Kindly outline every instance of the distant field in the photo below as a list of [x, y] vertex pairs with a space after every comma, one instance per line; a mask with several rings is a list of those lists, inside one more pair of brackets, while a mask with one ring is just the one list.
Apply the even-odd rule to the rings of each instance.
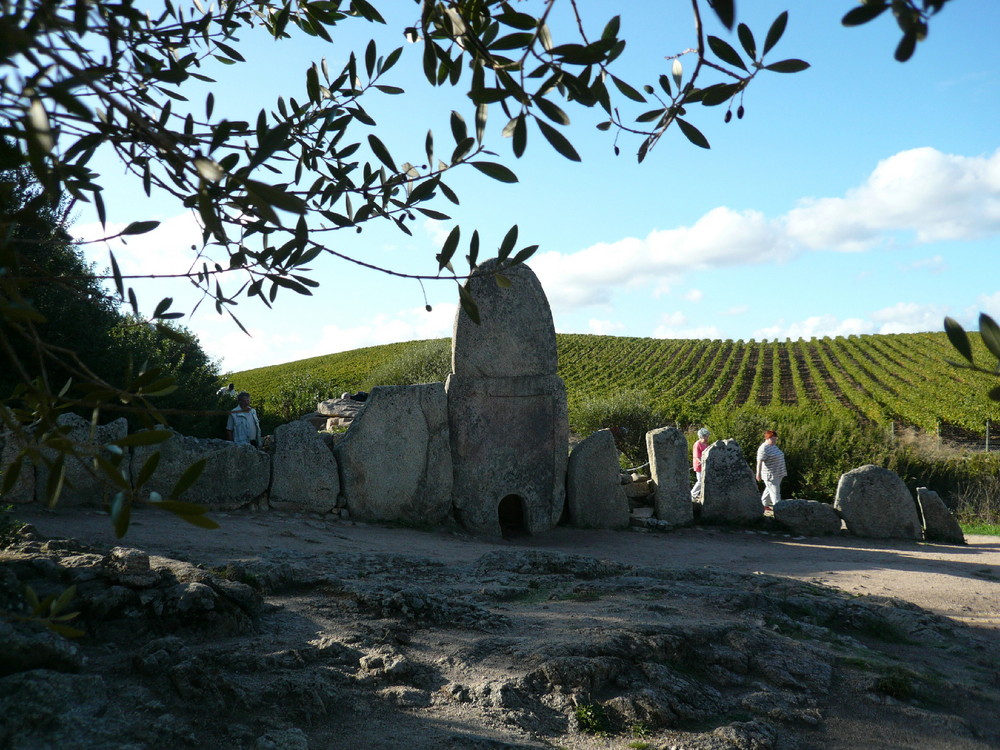
[[[718, 410], [756, 407], [769, 411], [786, 407], [803, 407], [868, 422], [912, 426], [928, 432], [942, 430], [961, 436], [983, 435], [987, 420], [1000, 423], [1000, 408], [984, 396], [997, 382], [988, 376], [954, 368], [946, 362], [958, 358], [943, 332], [888, 335], [868, 335], [782, 342], [674, 340], [571, 334], [558, 334], [559, 373], [566, 383], [571, 415], [583, 401], [627, 390], [644, 392], [650, 403], [683, 425], [705, 422]], [[374, 385], [443, 380], [450, 369], [450, 339], [438, 339], [365, 348], [232, 374], [237, 387], [251, 391], [264, 411], [293, 411], [292, 398], [297, 391], [315, 391], [322, 398], [338, 396], [345, 391], [370, 390]], [[974, 349], [985, 362], [988, 355], [977, 334], [972, 335]]]

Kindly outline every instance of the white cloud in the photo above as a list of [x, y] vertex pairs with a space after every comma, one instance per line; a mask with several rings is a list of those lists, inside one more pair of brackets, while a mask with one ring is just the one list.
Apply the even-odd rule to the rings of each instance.
[[1000, 149], [987, 157], [968, 157], [943, 153], [932, 148], [926, 147], [900, 152], [880, 162], [864, 184], [848, 191], [844, 197], [803, 201], [783, 218], [788, 236], [795, 244], [811, 249], [861, 251], [884, 242], [895, 232], [913, 234], [919, 243], [983, 237], [1000, 231]]
[[727, 309], [720, 312], [721, 315], [728, 316], [739, 316], [745, 314], [750, 310], [749, 305], [745, 304], [740, 304]]
[[913, 270], [925, 270], [935, 275], [940, 274], [949, 269], [942, 255], [937, 255], [932, 257], [915, 261], [908, 267]]
[[793, 340], [866, 334], [891, 334], [941, 330], [943, 319], [947, 312], [944, 306], [901, 302], [870, 313], [867, 318], [853, 317], [842, 319], [830, 314], [807, 317], [803, 320], [787, 323], [780, 321], [775, 325], [756, 329], [751, 336], [757, 339], [783, 339], [788, 338]]
[[925, 331], [938, 331], [943, 329], [943, 320], [947, 312], [947, 308], [943, 306], [901, 302], [894, 305], [875, 312], [871, 314], [872, 321], [878, 325], [877, 333], [884, 334], [909, 333]]
[[686, 316], [679, 312], [663, 314], [652, 334], [652, 338], [669, 339], [719, 339], [724, 337], [721, 332], [716, 326], [698, 325], [690, 326]]
[[782, 321], [776, 325], [755, 330], [751, 337], [757, 339], [777, 339], [782, 340], [789, 338], [793, 340], [852, 335], [853, 334], [874, 333], [874, 323], [858, 318], [850, 318], [841, 320], [830, 314], [818, 316], [811, 316], [802, 321], [794, 322], [787, 325]]
[[[866, 181], [841, 197], [806, 199], [783, 215], [771, 219], [757, 211], [715, 207], [689, 226], [651, 232], [645, 238], [627, 237], [614, 242], [598, 243], [574, 253], [547, 252], [536, 255], [531, 263], [556, 311], [612, 303], [616, 290], [651, 284], [655, 295], [664, 294], [683, 273], [699, 270], [783, 262], [807, 251], [859, 252], [906, 242], [924, 243], [985, 237], [1000, 232], [1000, 149], [988, 156], [967, 157], [942, 153], [932, 148], [919, 148], [901, 152], [879, 162]], [[936, 272], [942, 269], [943, 262], [936, 256], [918, 266]]]
[[703, 291], [696, 289], [690, 289], [682, 295], [683, 299], [690, 302], [700, 302], [703, 298]]
[[617, 332], [625, 330], [624, 324], [607, 320], [590, 319], [588, 323], [588, 328], [591, 333], [599, 335], [612, 335]]
[[990, 295], [981, 295], [978, 299], [978, 311], [986, 313], [996, 320], [1000, 321], [1000, 290]]

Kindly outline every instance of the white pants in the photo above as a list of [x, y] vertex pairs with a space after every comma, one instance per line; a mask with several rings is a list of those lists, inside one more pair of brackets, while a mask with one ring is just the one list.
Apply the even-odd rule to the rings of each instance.
[[782, 477], [777, 478], [763, 478], [763, 482], [765, 487], [761, 497], [762, 503], [765, 507], [772, 507], [776, 504], [781, 501], [780, 488]]
[[703, 490], [703, 471], [701, 472], [695, 472], [696, 481], [691, 491], [691, 495], [692, 501], [697, 501], [701, 495]]

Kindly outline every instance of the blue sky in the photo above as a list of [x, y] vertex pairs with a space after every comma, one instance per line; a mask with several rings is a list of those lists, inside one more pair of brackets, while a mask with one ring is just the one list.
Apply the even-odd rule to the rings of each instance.
[[[447, 180], [462, 196], [452, 222], [425, 222], [410, 237], [385, 227], [331, 239], [331, 248], [408, 273], [435, 273], [434, 255], [455, 221], [467, 238], [476, 227], [486, 248], [497, 247], [511, 224], [519, 227], [520, 244], [541, 245], [530, 265], [539, 276], [551, 302], [557, 331], [668, 338], [765, 339], [939, 330], [946, 314], [974, 329], [980, 310], [1000, 317], [1000, 261], [1000, 48], [993, 38], [1000, 22], [997, 0], [958, 0], [932, 21], [929, 36], [906, 65], [891, 58], [900, 33], [889, 17], [857, 29], [843, 29], [838, 20], [854, 4], [848, 0], [803, 3], [743, 0], [736, 11], [761, 40], [774, 17], [789, 7], [788, 31], [767, 61], [802, 57], [813, 66], [803, 73], [759, 75], [745, 95], [745, 118], [723, 124], [724, 108], [695, 108], [690, 118], [713, 144], [706, 152], [672, 129], [641, 165], [636, 163], [637, 140], [622, 136], [620, 157], [613, 153], [613, 134], [596, 130], [601, 112], [568, 108], [572, 122], [566, 132], [584, 159], [577, 165], [557, 156], [534, 130], [523, 158], [517, 161], [500, 132], [506, 118], [492, 111], [486, 141], [520, 177], [518, 185], [502, 185], [470, 169]], [[428, 314], [418, 283], [390, 278], [329, 257], [313, 264], [320, 287], [311, 298], [279, 294], [274, 310], [246, 301], [236, 311], [253, 336], [249, 338], [207, 303], [184, 323], [198, 333], [206, 350], [233, 371], [377, 344], [450, 335], [457, 298], [453, 282], [427, 282]], [[281, 94], [305, 99], [305, 69], [323, 56], [337, 69], [354, 43], [363, 50], [362, 24], [350, 24], [355, 35], [335, 35], [333, 46], [317, 42], [273, 43], [246, 33], [238, 47], [249, 62], [217, 71], [217, 111], [249, 119]], [[150, 217], [163, 221], [160, 230], [113, 247], [124, 272], [186, 270], [198, 234], [193, 219], [169, 201], [143, 199], [140, 186], [120, 180], [121, 167], [103, 167], [110, 228]], [[419, 45], [407, 47], [391, 83], [407, 88], [407, 94], [367, 103], [396, 162], [422, 163], [424, 137], [431, 128], [440, 144], [450, 143], [448, 112], [458, 108], [471, 123], [472, 110], [453, 90], [431, 91], [422, 81]], [[582, 2], [598, 29], [612, 12], [621, 13], [627, 81], [650, 84], [671, 65], [665, 58], [694, 44], [689, 3], [633, 0], [615, 12], [607, 2]], [[195, 303], [186, 282], [135, 284], [144, 309], [150, 312], [161, 296], [173, 296], [182, 311]], [[403, 2], [403, 24], [379, 33], [380, 52], [402, 44], [401, 30], [417, 7]], [[82, 238], [99, 236], [91, 215], [81, 210], [76, 229]], [[106, 266], [108, 246], [98, 242], [87, 253]], [[707, 31], [737, 42], [716, 25]]]

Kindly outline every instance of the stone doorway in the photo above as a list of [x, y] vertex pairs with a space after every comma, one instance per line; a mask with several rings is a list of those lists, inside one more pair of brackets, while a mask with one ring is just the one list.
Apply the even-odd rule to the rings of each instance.
[[498, 505], [498, 519], [502, 537], [506, 538], [527, 535], [527, 529], [525, 521], [524, 504], [524, 499], [514, 493], [504, 497]]

